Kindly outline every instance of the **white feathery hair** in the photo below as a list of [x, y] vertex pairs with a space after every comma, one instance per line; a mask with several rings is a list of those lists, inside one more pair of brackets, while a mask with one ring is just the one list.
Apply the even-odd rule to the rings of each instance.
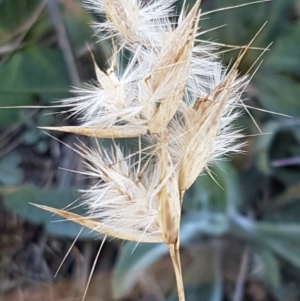
[[133, 48], [140, 45], [151, 45], [156, 47], [160, 47], [166, 34], [172, 30], [172, 24], [169, 16], [175, 16], [175, 11], [173, 6], [176, 0], [159, 0], [155, 1], [128, 0], [104, 0], [100, 1], [96, 0], [85, 0], [86, 8], [107, 19], [103, 23], [94, 22], [93, 27], [96, 33], [101, 37], [100, 41], [106, 38], [117, 37], [120, 43]]
[[[74, 214], [43, 207], [45, 209], [58, 214], [106, 235], [138, 242], [163, 242], [168, 245], [176, 276], [179, 299], [183, 301], [184, 296], [179, 254], [179, 229], [183, 196], [203, 171], [207, 170], [212, 161], [222, 158], [230, 153], [239, 152], [242, 144], [236, 141], [243, 136], [235, 123], [241, 112], [243, 91], [249, 81], [247, 77], [239, 78], [237, 68], [240, 60], [247, 49], [242, 53], [237, 61], [229, 68], [222, 67], [215, 44], [207, 42], [196, 43], [198, 35], [201, 0], [197, 0], [192, 8], [187, 13], [184, 6], [177, 19], [173, 7], [175, 0], [86, 0], [86, 7], [107, 18], [104, 22], [92, 25], [100, 39], [110, 38], [117, 41], [108, 70], [104, 71], [95, 64], [96, 82], [74, 90], [75, 97], [63, 101], [64, 105], [74, 105], [69, 111], [70, 116], [77, 116], [81, 122], [80, 126], [48, 128], [47, 129], [69, 132], [99, 138], [118, 138], [139, 137], [139, 146], [136, 154], [131, 154], [114, 143], [110, 149], [104, 149], [99, 145], [94, 149], [79, 144], [77, 151], [86, 161], [86, 170], [84, 174], [94, 179], [94, 185], [83, 191], [84, 198], [83, 205], [88, 207], [88, 215], [84, 220]], [[129, 57], [124, 67], [122, 60], [124, 50]]]
[[[238, 78], [237, 64], [230, 69], [225, 68], [220, 62], [216, 46], [208, 42], [196, 43], [200, 16], [200, 0], [186, 13], [183, 7], [175, 26], [173, 5], [175, 0], [144, 1], [140, 0], [86, 0], [86, 7], [107, 17], [106, 21], [94, 25], [97, 34], [105, 30], [110, 38], [118, 36], [114, 54], [106, 71], [101, 70], [94, 61], [96, 81], [82, 88], [74, 89], [75, 97], [62, 101], [67, 105], [75, 105], [68, 111], [70, 116], [78, 117], [81, 122], [80, 126], [49, 128], [62, 131], [103, 138], [123, 138], [143, 136], [148, 142], [147, 150], [140, 148], [137, 153], [146, 153], [146, 157], [152, 157], [142, 169], [142, 157], [126, 155], [116, 143], [108, 152], [99, 146], [97, 150], [80, 146], [80, 153], [86, 161], [86, 174], [95, 179], [95, 185], [84, 191], [85, 199], [84, 204], [88, 206], [90, 217], [103, 223], [128, 230], [133, 229], [144, 234], [131, 240], [141, 241], [153, 232], [155, 236], [163, 234], [160, 213], [162, 209], [161, 191], [169, 191], [164, 198], [168, 199], [169, 195], [181, 199], [177, 202], [181, 204], [184, 191], [190, 188], [200, 174], [214, 161], [231, 153], [240, 151], [241, 144], [236, 141], [242, 136], [235, 122], [241, 113], [242, 94], [248, 82], [248, 78]], [[129, 58], [125, 67], [122, 59], [125, 46]], [[175, 200], [167, 200], [168, 206]], [[175, 192], [171, 193], [169, 185]]]
[[87, 190], [83, 190], [83, 197], [84, 201], [81, 205], [87, 205], [88, 209], [88, 216], [93, 219], [98, 220], [105, 224], [120, 230], [125, 233], [134, 231], [139, 232], [146, 237], [160, 237], [160, 231], [157, 213], [158, 209], [157, 190], [160, 184], [160, 176], [159, 165], [151, 158], [143, 164], [140, 163], [136, 166], [132, 156], [124, 156], [124, 152], [118, 145], [113, 144], [110, 149], [104, 149], [99, 146], [96, 148], [92, 149], [82, 145], [78, 147], [79, 152], [84, 159], [87, 170], [84, 174], [95, 179], [95, 184]]
[[[102, 138], [123, 138], [144, 136], [148, 143], [148, 156], [152, 159], [145, 164], [141, 156], [125, 155], [123, 150], [116, 144], [109, 150], [103, 150], [100, 146], [95, 150], [80, 146], [80, 153], [86, 161], [86, 174], [95, 179], [95, 185], [84, 191], [84, 203], [89, 209], [89, 217], [116, 228], [143, 232], [143, 238], [134, 237], [135, 242], [145, 240], [152, 234], [157, 237], [163, 233], [160, 213], [162, 209], [161, 193], [170, 184], [176, 196], [179, 190], [180, 205], [184, 193], [208, 167], [210, 163], [231, 153], [240, 151], [241, 143], [237, 143], [237, 138], [243, 137], [235, 122], [241, 113], [242, 94], [248, 82], [248, 78], [238, 78], [237, 65], [228, 70], [222, 65], [215, 45], [208, 42], [196, 43], [200, 16], [200, 0], [186, 13], [184, 6], [174, 25], [175, 11], [172, 7], [176, 0], [143, 1], [139, 0], [86, 0], [86, 7], [107, 18], [105, 22], [94, 24], [97, 35], [105, 31], [110, 39], [117, 36], [117, 45], [111, 59], [109, 68], [105, 71], [101, 70], [94, 60], [96, 82], [74, 89], [75, 97], [61, 101], [67, 105], [74, 105], [69, 111], [70, 116], [78, 117], [81, 122], [79, 126], [53, 128], [58, 130]], [[129, 57], [125, 66], [123, 60], [124, 50]], [[137, 152], [144, 153], [144, 149], [140, 148]], [[171, 204], [175, 200], [168, 200]]]

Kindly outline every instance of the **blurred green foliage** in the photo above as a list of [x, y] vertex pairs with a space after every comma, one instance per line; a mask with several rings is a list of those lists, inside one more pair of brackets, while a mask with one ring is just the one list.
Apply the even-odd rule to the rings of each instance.
[[[278, 300], [297, 300], [300, 296], [300, 218], [300, 63], [299, 40], [300, 35], [299, 0], [274, 0], [267, 2], [208, 14], [201, 19], [201, 31], [227, 24], [224, 28], [208, 32], [198, 38], [233, 45], [246, 45], [267, 20], [269, 22], [253, 44], [257, 47], [266, 47], [273, 41], [271, 48], [263, 56], [264, 62], [255, 75], [246, 93], [246, 104], [260, 109], [290, 115], [293, 119], [261, 111], [249, 109], [264, 134], [257, 137], [249, 137], [247, 152], [242, 158], [236, 157], [231, 166], [227, 161], [212, 167], [215, 180], [204, 174], [186, 194], [184, 202], [181, 238], [184, 249], [191, 250], [195, 247], [218, 241], [239, 241], [242, 246], [238, 253], [243, 253], [245, 248], [249, 248], [251, 263], [248, 267], [248, 273], [263, 283], [271, 296]], [[54, 29], [43, 2], [38, 0], [1, 0], [0, 8], [0, 106], [32, 105], [49, 104], [51, 100], [56, 100], [67, 96], [71, 81], [67, 66]], [[22, 184], [24, 179], [21, 156], [17, 149], [8, 155], [0, 155], [0, 191], [6, 207], [32, 222], [43, 222], [50, 233], [74, 238], [80, 229], [72, 223], [49, 223], [56, 218], [31, 207], [30, 202], [62, 208], [76, 199], [77, 195], [73, 187], [63, 190], [56, 188], [46, 190]], [[113, 285], [115, 298], [119, 298], [126, 295], [134, 286], [142, 272], [152, 264], [166, 255], [167, 249], [161, 245], [137, 245], [125, 243], [120, 253], [115, 267]], [[224, 292], [222, 269], [217, 257], [222, 255], [225, 262], [232, 254], [218, 254], [219, 244], [210, 244], [213, 261], [205, 265], [205, 256], [200, 251], [194, 261], [200, 260], [201, 271], [193, 269], [193, 263], [184, 271], [188, 301], [195, 300], [222, 300]], [[89, 55], [85, 48], [85, 43], [95, 44], [89, 23], [99, 17], [83, 11], [77, 1], [70, 0], [60, 7], [79, 73], [84, 79], [93, 77]], [[45, 119], [44, 112], [39, 111], [32, 125], [19, 110], [0, 110], [0, 128], [4, 130], [17, 124], [22, 124], [22, 144], [30, 147], [41, 156], [49, 156], [48, 141], [34, 126], [58, 124], [56, 117]], [[202, 11], [207, 12], [226, 6], [240, 5], [249, 2], [244, 0], [203, 0]], [[241, 73], [246, 74], [261, 52], [257, 50], [250, 50], [241, 65]], [[258, 130], [246, 113], [239, 122], [246, 127], [246, 134], [258, 134]], [[94, 51], [100, 65], [104, 65], [108, 54], [107, 48], [96, 46]], [[229, 63], [239, 52], [235, 51], [224, 53], [224, 62]], [[85, 239], [93, 235], [85, 231]], [[292, 277], [287, 271], [296, 270]], [[12, 191], [5, 186], [16, 186]], [[187, 0], [187, 4], [191, 5], [195, 1]], [[213, 275], [208, 279], [200, 275]], [[171, 290], [168, 301], [173, 299]], [[289, 285], [296, 282], [296, 286]]]
[[[40, 223], [45, 224], [46, 229], [50, 234], [67, 238], [75, 238], [81, 230], [81, 226], [70, 221], [66, 221], [54, 216], [50, 213], [39, 209], [33, 206], [32, 204], [42, 205], [49, 204], [54, 207], [63, 208], [69, 206], [77, 199], [80, 197], [80, 193], [74, 189], [42, 189], [29, 185], [21, 185], [16, 188], [0, 188], [0, 193], [5, 200], [4, 205], [9, 209], [17, 212], [19, 216], [26, 220], [30, 220], [31, 222], [39, 224]], [[80, 236], [81, 239], [93, 239], [100, 236], [89, 230], [85, 229]], [[83, 207], [77, 207], [72, 211], [82, 215], [86, 213]]]

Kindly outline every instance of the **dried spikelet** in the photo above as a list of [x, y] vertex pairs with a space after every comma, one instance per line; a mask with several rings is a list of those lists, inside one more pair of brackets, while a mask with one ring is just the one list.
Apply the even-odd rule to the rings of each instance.
[[95, 185], [84, 192], [84, 198], [89, 210], [88, 216], [93, 219], [98, 220], [117, 229], [122, 229], [122, 232], [127, 233], [134, 231], [140, 232], [140, 236], [139, 240], [146, 239], [151, 236], [161, 236], [157, 215], [159, 202], [156, 190], [159, 185], [160, 173], [160, 167], [156, 162], [156, 158], [150, 158], [144, 162], [141, 162], [136, 166], [131, 157], [126, 159], [123, 152], [117, 145], [113, 145], [110, 150], [102, 150], [100, 146], [96, 149], [90, 149], [84, 146], [78, 147], [80, 155], [85, 159], [85, 163], [87, 168], [86, 175], [96, 180]]
[[[74, 104], [73, 108], [69, 110], [71, 116], [80, 116], [84, 127], [97, 127], [101, 129], [107, 129], [123, 122], [130, 123], [135, 125], [142, 125], [146, 122], [138, 116], [143, 111], [143, 106], [136, 102], [136, 97], [137, 93], [136, 82], [141, 75], [141, 67], [137, 65], [137, 58], [136, 56], [131, 59], [130, 64], [124, 69], [120, 67], [121, 63], [116, 63], [114, 58], [109, 69], [104, 73], [94, 62], [97, 79], [96, 85], [88, 85], [84, 88], [76, 89], [73, 91], [77, 96], [73, 98], [64, 100], [63, 103], [67, 105]], [[115, 54], [118, 59], [121, 54]]]
[[144, 237], [144, 232], [140, 231], [131, 230], [130, 233], [126, 232], [119, 228], [109, 225], [103, 223], [96, 220], [94, 220], [89, 217], [85, 217], [63, 210], [61, 210], [42, 205], [32, 204], [35, 206], [42, 209], [52, 213], [60, 216], [66, 219], [74, 222], [93, 231], [100, 233], [102, 235], [113, 237], [118, 239], [131, 241], [139, 243], [141, 242], [150, 243], [158, 243], [163, 242], [159, 235], [152, 235], [149, 237]]
[[[110, 38], [113, 36], [117, 36], [120, 44], [130, 46], [134, 48], [138, 45], [151, 45], [155, 47], [160, 47], [167, 32], [172, 31], [172, 25], [169, 18], [173, 13], [174, 16], [174, 10], [172, 6], [176, 0], [141, 1], [139, 0], [105, 0], [101, 1], [95, 0], [86, 0], [86, 7], [91, 10], [100, 15], [106, 16], [106, 22], [100, 23], [95, 23], [93, 27], [98, 35], [103, 37], [100, 39]], [[107, 32], [107, 37], [103, 36], [103, 32]]]
[[[183, 112], [184, 120], [180, 135], [184, 141], [182, 147], [183, 153], [179, 165], [179, 186], [182, 191], [187, 190], [195, 181], [201, 172], [207, 165], [211, 158], [220, 128], [220, 124], [226, 107], [234, 105], [228, 101], [230, 101], [236, 93], [234, 87], [237, 75], [237, 72], [231, 72], [227, 75], [226, 75], [223, 82], [213, 90], [211, 94], [195, 103], [193, 107], [189, 107]], [[176, 137], [173, 136], [174, 144], [177, 144]], [[169, 147], [173, 147], [172, 143]]]
[[157, 66], [153, 71], [150, 80], [148, 80], [154, 93], [158, 87], [163, 87], [164, 94], [159, 107], [157, 111], [149, 122], [150, 132], [161, 132], [168, 124], [174, 115], [182, 101], [189, 72], [193, 48], [197, 32], [200, 15], [200, 11], [198, 10], [201, 0], [198, 0], [187, 16], [170, 36], [166, 43], [166, 45], [162, 48], [160, 58], [159, 56]]
[[[94, 61], [97, 83], [74, 91], [77, 96], [63, 101], [66, 106], [74, 105], [68, 112], [70, 116], [77, 117], [83, 122], [80, 126], [54, 127], [43, 128], [101, 138], [118, 138], [143, 137], [148, 143], [142, 147], [140, 142], [136, 153], [131, 155], [114, 143], [110, 150], [103, 149], [98, 145], [94, 150], [78, 144], [75, 150], [85, 160], [86, 171], [82, 173], [94, 179], [94, 185], [83, 191], [83, 200], [82, 205], [88, 207], [88, 214], [85, 218], [69, 212], [42, 206], [38, 206], [107, 236], [139, 242], [162, 242], [167, 243], [175, 272], [179, 301], [185, 301], [179, 252], [179, 231], [183, 193], [191, 186], [211, 161], [232, 152], [239, 151], [240, 144], [236, 143], [236, 138], [240, 137], [239, 130], [234, 128], [233, 123], [240, 113], [237, 109], [242, 102], [241, 95], [248, 82], [247, 78], [238, 79], [238, 65], [246, 50], [240, 56], [230, 70], [226, 70], [220, 63], [213, 47], [209, 43], [195, 44], [200, 16], [199, 6], [201, 1], [197, 1], [187, 14], [182, 10], [176, 27], [171, 22], [173, 0], [150, 1], [144, 4], [142, 0], [86, 0], [87, 7], [107, 16], [106, 22], [94, 26], [97, 32], [105, 30], [110, 38], [117, 36], [118, 42], [108, 70], [102, 71]], [[124, 46], [130, 54], [129, 62], [124, 68], [121, 63]]]
[[[137, 50], [125, 70], [121, 70], [118, 64], [105, 73], [95, 64], [98, 86], [90, 86], [84, 89], [78, 89], [74, 91], [78, 96], [64, 101], [66, 105], [75, 104], [74, 108], [70, 110], [71, 116], [82, 114], [81, 118], [84, 122], [83, 127], [97, 126], [103, 130], [103, 138], [107, 136], [110, 130], [104, 132], [104, 128], [110, 128], [123, 122], [137, 126], [147, 126], [150, 133], [159, 133], [171, 120], [182, 101], [190, 71], [190, 66], [200, 13], [199, 8], [200, 0], [198, 0], [195, 5], [177, 28], [171, 33], [158, 54], [153, 53], [158, 49], [153, 49], [149, 52]], [[80, 134], [80, 129], [68, 127], [66, 131]], [[144, 133], [144, 129], [136, 130], [136, 136]], [[92, 136], [101, 137], [100, 131]], [[132, 137], [132, 131], [127, 137]], [[84, 130], [82, 130], [83, 135], [86, 135]], [[119, 135], [113, 137], [122, 137]], [[120, 74], [120, 78], [116, 75]]]

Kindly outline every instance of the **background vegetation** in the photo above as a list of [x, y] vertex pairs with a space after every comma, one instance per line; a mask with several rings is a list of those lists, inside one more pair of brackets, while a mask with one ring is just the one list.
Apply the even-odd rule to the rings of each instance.
[[[217, 181], [223, 189], [207, 176], [201, 176], [185, 197], [181, 236], [187, 301], [198, 300], [300, 300], [300, 51], [300, 0], [274, 0], [269, 2], [218, 12], [207, 16], [201, 23], [201, 31], [227, 24], [222, 28], [208, 32], [200, 38], [232, 45], [246, 45], [267, 19], [268, 23], [254, 44], [264, 48], [273, 42], [271, 49], [263, 57], [264, 62], [255, 75], [245, 95], [247, 105], [292, 116], [289, 118], [256, 110], [249, 110], [264, 134], [262, 136], [247, 113], [240, 120], [248, 136], [244, 154], [212, 166]], [[71, 124], [77, 121], [65, 119], [65, 114], [54, 114], [58, 109], [0, 109], [0, 300], [80, 300], [101, 239], [87, 230], [82, 233], [55, 279], [53, 275], [81, 228], [70, 222], [53, 222], [61, 220], [32, 207], [29, 202], [63, 208], [78, 198], [77, 189], [87, 186], [90, 181], [66, 170], [81, 170], [82, 162], [75, 153], [37, 128], [41, 126]], [[101, 18], [83, 10], [79, 0], [0, 0], [0, 106], [49, 106], [55, 101], [69, 96], [70, 86], [79, 86], [95, 77], [87, 43], [93, 51], [100, 66], [104, 67], [110, 54], [109, 44], [98, 44], [89, 26], [91, 22]], [[175, 300], [173, 271], [164, 245], [139, 245], [111, 240], [106, 244], [97, 264], [86, 300]], [[244, 0], [203, 0], [202, 11], [207, 11], [248, 2]], [[252, 50], [248, 53], [241, 66], [241, 73], [246, 73], [261, 52]], [[78, 138], [67, 134], [54, 135], [67, 144], [72, 144]], [[225, 65], [238, 54], [238, 51], [224, 52]], [[80, 137], [85, 144], [93, 143], [88, 139]]]

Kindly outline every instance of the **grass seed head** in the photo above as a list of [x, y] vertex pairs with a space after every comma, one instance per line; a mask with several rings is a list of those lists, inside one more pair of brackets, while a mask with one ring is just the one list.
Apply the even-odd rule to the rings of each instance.
[[[200, 0], [197, 0], [187, 14], [183, 8], [175, 24], [173, 1], [160, 0], [145, 2], [138, 0], [105, 1], [87, 0], [86, 4], [88, 8], [106, 16], [105, 22], [94, 25], [97, 33], [105, 31], [109, 38], [116, 40], [110, 68], [105, 71], [100, 69], [94, 61], [97, 82], [75, 90], [75, 97], [63, 101], [67, 106], [74, 105], [69, 111], [69, 116], [78, 116], [81, 122], [80, 126], [47, 128], [99, 138], [118, 138], [143, 137], [148, 141], [144, 148], [139, 147], [138, 156], [131, 156], [115, 145], [109, 150], [103, 150], [100, 146], [96, 149], [90, 149], [81, 145], [77, 151], [86, 161], [86, 175], [93, 178], [95, 184], [84, 191], [84, 204], [89, 209], [87, 217], [113, 229], [122, 229], [124, 239], [129, 238], [131, 232], [141, 233], [140, 239], [135, 236], [132, 240], [144, 241], [153, 236], [168, 244], [176, 243], [178, 236], [183, 192], [189, 188], [212, 161], [233, 151], [239, 151], [239, 145], [235, 142], [238, 131], [234, 129], [233, 123], [239, 115], [237, 108], [241, 102], [241, 91], [247, 82], [238, 78], [237, 63], [229, 71], [220, 63], [214, 44], [195, 42], [199, 34]], [[125, 49], [130, 58], [125, 65], [122, 61]]]
[[[106, 32], [105, 38], [116, 40], [111, 66], [107, 71], [101, 70], [94, 61], [97, 82], [74, 90], [75, 96], [70, 99], [64, 100], [62, 104], [74, 106], [68, 111], [69, 116], [79, 117], [82, 125], [69, 127], [46, 128], [99, 138], [122, 138], [139, 137], [139, 146], [135, 154], [131, 154], [114, 143], [111, 149], [104, 149], [99, 145], [93, 149], [80, 144], [75, 151], [85, 160], [86, 170], [84, 174], [94, 180], [94, 185], [83, 191], [83, 205], [89, 209], [87, 217], [81, 218], [71, 213], [49, 208], [44, 208], [109, 236], [140, 242], [164, 242], [168, 244], [176, 276], [180, 300], [184, 300], [179, 253], [179, 228], [183, 193], [191, 186], [211, 162], [232, 152], [239, 152], [240, 144], [235, 139], [242, 136], [235, 127], [235, 121], [240, 114], [241, 98], [247, 82], [246, 78], [238, 79], [237, 62], [228, 70], [220, 63], [215, 44], [207, 42], [196, 43], [201, 13], [199, 8], [201, 0], [197, 0], [187, 14], [184, 7], [175, 22], [173, 0], [144, 1], [140, 0], [86, 0], [86, 7], [106, 17], [106, 22], [93, 24], [97, 34]], [[125, 50], [129, 58], [126, 65], [121, 61]]]

